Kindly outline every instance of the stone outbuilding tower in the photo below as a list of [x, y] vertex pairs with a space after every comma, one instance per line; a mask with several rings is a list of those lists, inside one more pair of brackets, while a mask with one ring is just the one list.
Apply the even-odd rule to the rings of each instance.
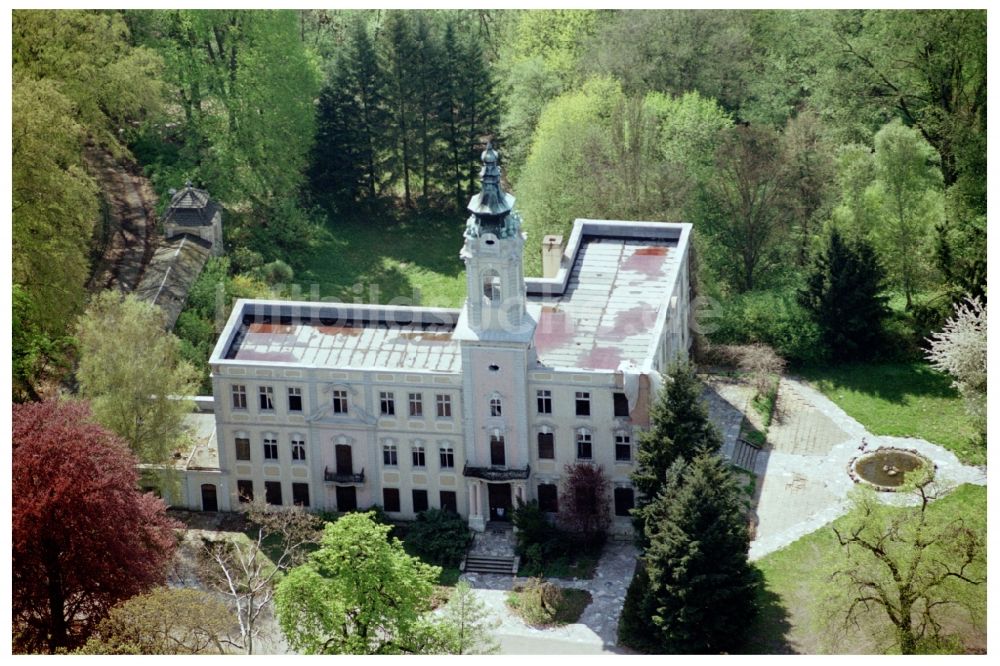
[[191, 181], [187, 181], [184, 188], [179, 191], [173, 192], [170, 203], [163, 221], [165, 237], [168, 241], [184, 233], [204, 240], [211, 246], [213, 256], [221, 256], [223, 252], [222, 219], [221, 206], [211, 199], [208, 192], [193, 187]]

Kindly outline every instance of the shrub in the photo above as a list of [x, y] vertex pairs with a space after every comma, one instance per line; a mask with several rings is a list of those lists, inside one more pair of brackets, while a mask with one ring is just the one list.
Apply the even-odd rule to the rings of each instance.
[[638, 651], [650, 653], [655, 652], [658, 646], [655, 641], [651, 639], [656, 630], [651, 618], [655, 611], [649, 603], [650, 598], [647, 592], [650, 584], [648, 575], [641, 559], [636, 562], [635, 571], [624, 600], [622, 611], [619, 621], [618, 632], [619, 643]]
[[526, 622], [537, 625], [546, 625], [554, 622], [563, 600], [563, 594], [561, 588], [539, 578], [531, 578], [520, 592], [512, 596], [512, 603]]
[[465, 522], [458, 514], [438, 509], [432, 509], [417, 514], [417, 519], [409, 528], [406, 541], [414, 553], [422, 559], [430, 563], [447, 567], [458, 566], [465, 554], [472, 537]]
[[820, 342], [820, 331], [807, 312], [797, 301], [794, 290], [753, 291], [729, 298], [721, 310], [721, 317], [711, 322], [715, 328], [708, 336], [712, 344], [739, 345], [761, 343], [768, 345], [780, 356], [796, 363], [821, 362], [825, 357], [825, 352]]
[[610, 483], [602, 467], [586, 463], [579, 463], [564, 466], [566, 475], [559, 492], [559, 521], [586, 544], [599, 542], [603, 542], [611, 520], [608, 501]]

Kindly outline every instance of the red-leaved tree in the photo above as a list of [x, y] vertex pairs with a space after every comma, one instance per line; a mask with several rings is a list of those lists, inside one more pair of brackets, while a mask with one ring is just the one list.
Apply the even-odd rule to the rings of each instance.
[[163, 582], [176, 545], [173, 530], [181, 525], [166, 515], [164, 502], [137, 489], [136, 459], [124, 441], [93, 422], [87, 403], [47, 401], [13, 405], [12, 467], [12, 601], [14, 646], [17, 651], [50, 652], [79, 645], [114, 605]]
[[563, 467], [566, 473], [559, 495], [560, 521], [565, 528], [575, 533], [586, 541], [603, 538], [611, 521], [609, 506], [609, 483], [602, 466], [585, 463], [577, 463]]

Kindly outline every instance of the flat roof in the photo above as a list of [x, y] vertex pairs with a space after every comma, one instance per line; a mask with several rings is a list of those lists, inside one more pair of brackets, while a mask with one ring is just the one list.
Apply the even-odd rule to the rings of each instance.
[[461, 371], [460, 344], [452, 338], [458, 311], [431, 310], [423, 308], [380, 308], [376, 306], [350, 306], [283, 301], [270, 308], [268, 302], [247, 301], [244, 305], [242, 318], [225, 353], [226, 360], [258, 361], [329, 368], [379, 368], [454, 373]]
[[584, 231], [575, 250], [562, 293], [529, 292], [528, 301], [541, 305], [541, 312], [534, 338], [539, 364], [549, 367], [615, 371], [623, 360], [641, 366], [646, 360], [672, 295], [682, 259], [679, 236], [650, 237], [591, 235]]

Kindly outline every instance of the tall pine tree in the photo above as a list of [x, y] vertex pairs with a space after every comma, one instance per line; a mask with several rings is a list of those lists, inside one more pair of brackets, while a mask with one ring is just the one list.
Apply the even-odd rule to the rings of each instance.
[[659, 650], [666, 653], [725, 653], [741, 648], [745, 630], [758, 611], [755, 602], [757, 578], [748, 561], [749, 537], [743, 493], [727, 464], [716, 453], [698, 454], [688, 465], [674, 464], [662, 491], [650, 506], [647, 528], [650, 544], [643, 558], [649, 578], [648, 600], [640, 605], [653, 611], [651, 619]]
[[829, 235], [826, 246], [815, 260], [805, 288], [799, 292], [799, 301], [809, 312], [821, 331], [822, 340], [834, 359], [845, 360], [869, 359], [880, 350], [884, 340], [883, 321], [888, 315], [887, 298], [881, 291], [885, 274], [877, 259], [873, 248], [865, 240], [859, 240], [852, 245], [847, 244], [835, 227]]
[[721, 446], [721, 439], [716, 429], [709, 419], [707, 409], [702, 398], [702, 385], [691, 364], [677, 363], [669, 370], [669, 379], [661, 391], [651, 411], [651, 429], [640, 434], [636, 469], [632, 476], [633, 485], [639, 494], [635, 512], [637, 534], [644, 540], [645, 507], [659, 495], [664, 486], [668, 470], [676, 460], [690, 461], [701, 451], [717, 451]]

